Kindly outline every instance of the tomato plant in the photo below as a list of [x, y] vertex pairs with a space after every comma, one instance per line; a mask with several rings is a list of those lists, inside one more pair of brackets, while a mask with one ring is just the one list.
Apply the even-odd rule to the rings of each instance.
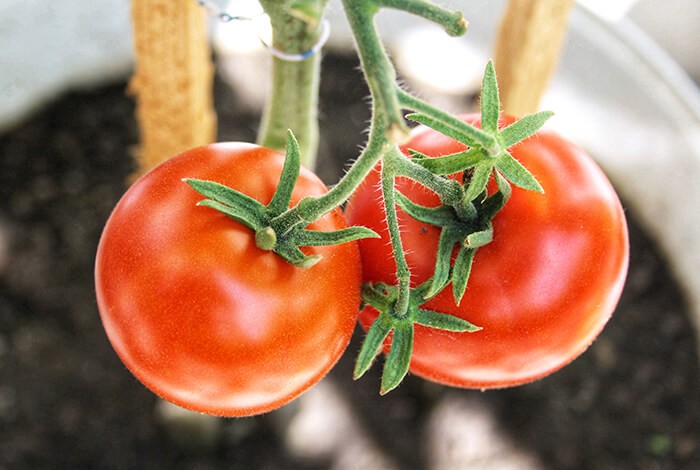
[[[196, 205], [203, 198], [181, 181], [185, 178], [214, 179], [266, 205], [275, 196], [285, 157], [270, 150], [250, 144], [230, 143], [195, 148], [171, 159], [143, 176], [125, 193], [108, 220], [99, 245], [95, 268], [98, 305], [110, 342], [130, 371], [155, 393], [183, 407], [218, 415], [239, 416], [265, 412], [287, 403], [322, 378], [345, 350], [355, 325], [360, 301], [360, 262], [356, 243], [303, 248], [307, 256], [321, 255], [324, 261], [306, 269], [293, 266], [275, 253], [258, 248], [253, 231], [213, 208]], [[307, 196], [320, 196], [328, 190], [311, 171], [302, 169], [290, 196], [292, 205]], [[345, 221], [340, 209], [335, 209], [306, 228], [326, 232], [345, 228]]]
[[[493, 241], [476, 251], [466, 292], [458, 306], [451, 291], [447, 288], [424, 304], [426, 308], [462, 318], [480, 327], [480, 332], [460, 333], [416, 326], [410, 370], [419, 376], [448, 385], [475, 388], [505, 387], [532, 381], [559, 369], [583, 352], [597, 336], [612, 314], [622, 290], [628, 261], [627, 229], [621, 205], [611, 185], [600, 169], [584, 151], [550, 131], [541, 131], [510, 149], [511, 154], [536, 176], [545, 194], [514, 188], [509, 200], [493, 220]], [[346, 213], [349, 223], [369, 227], [382, 236], [378, 239], [364, 239], [359, 242], [363, 261], [363, 281], [396, 284], [396, 271], [379, 184], [380, 173], [377, 167], [348, 202]], [[438, 227], [420, 222], [398, 209], [401, 236], [413, 286], [423, 283], [433, 275], [440, 231]], [[430, 128], [421, 125], [412, 132], [410, 140], [402, 149], [407, 155], [410, 149], [432, 157], [452, 154], [465, 150], [464, 145]], [[405, 178], [397, 178], [396, 189], [414, 202], [426, 206], [437, 206], [441, 202], [435, 193]], [[366, 330], [377, 316], [377, 311], [368, 305], [360, 315], [361, 323]], [[511, 124], [514, 119], [501, 118], [500, 127]], [[466, 120], [478, 124], [478, 116], [470, 115]]]
[[[428, 379], [455, 386], [485, 388], [515, 385], [534, 380], [562, 367], [586, 349], [607, 322], [621, 293], [628, 261], [626, 224], [620, 202], [599, 167], [580, 149], [548, 131], [538, 131], [552, 114], [544, 110], [516, 120], [502, 117], [494, 63], [487, 63], [482, 84], [480, 115], [460, 119], [403, 90], [373, 22], [376, 14], [384, 8], [403, 10], [439, 24], [450, 36], [465, 34], [467, 23], [463, 15], [425, 0], [343, 0], [343, 4], [372, 100], [368, 142], [337, 184], [328, 190], [310, 171], [300, 169], [302, 153], [293, 132], [301, 134], [306, 161], [313, 161], [319, 57], [315, 54], [328, 36], [328, 24], [322, 16], [327, 0], [306, 0], [295, 2], [262, 1], [273, 30], [272, 92], [264, 113], [259, 141], [280, 150], [286, 132], [286, 156], [249, 144], [220, 144], [189, 150], [144, 175], [124, 196], [107, 222], [98, 250], [96, 272], [98, 306], [110, 341], [129, 369], [154, 392], [177, 404], [207, 413], [236, 416], [266, 412], [289, 402], [325, 375], [346, 348], [361, 305], [360, 322], [367, 332], [354, 367], [355, 379], [367, 372], [382, 346], [387, 353], [380, 390], [383, 395], [397, 386], [409, 370]], [[254, 19], [221, 13], [216, 16], [226, 21]], [[406, 118], [423, 125], [410, 133]], [[340, 208], [347, 200], [348, 228]]]

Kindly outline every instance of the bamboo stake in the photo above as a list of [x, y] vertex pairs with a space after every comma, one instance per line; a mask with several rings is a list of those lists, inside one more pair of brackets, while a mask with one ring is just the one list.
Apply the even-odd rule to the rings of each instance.
[[128, 90], [136, 97], [137, 107], [136, 114], [141, 134], [141, 145], [137, 155], [139, 167], [138, 172], [142, 173], [170, 157], [189, 148], [209, 143], [215, 139], [216, 129], [216, 118], [212, 102], [213, 67], [207, 37], [205, 13], [193, 0], [132, 0], [132, 14], [136, 61], [136, 69]]
[[566, 32], [569, 14], [574, 2], [570, 0], [510, 0], [502, 18], [496, 43], [494, 60], [498, 76], [503, 107], [503, 111], [516, 116], [520, 116], [537, 111], [541, 97], [547, 87], [557, 64]]

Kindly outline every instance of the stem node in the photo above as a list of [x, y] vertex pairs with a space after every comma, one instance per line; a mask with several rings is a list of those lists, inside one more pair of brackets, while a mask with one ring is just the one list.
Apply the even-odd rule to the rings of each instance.
[[277, 237], [275, 232], [273, 228], [268, 226], [259, 230], [255, 232], [255, 240], [256, 246], [262, 250], [269, 251], [273, 250], [275, 246], [277, 241]]

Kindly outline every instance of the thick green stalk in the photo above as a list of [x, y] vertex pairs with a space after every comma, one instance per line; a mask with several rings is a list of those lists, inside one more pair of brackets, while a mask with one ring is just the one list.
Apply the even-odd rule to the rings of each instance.
[[[381, 7], [401, 8], [413, 13], [420, 14], [441, 24], [447, 30], [457, 34], [463, 33], [466, 29], [466, 23], [460, 13], [449, 13], [423, 0], [412, 0], [408, 2], [398, 2], [394, 0], [343, 0], [346, 15], [353, 32], [357, 50], [372, 99], [372, 122], [367, 146], [343, 178], [323, 197], [306, 199], [283, 216], [295, 222], [305, 221], [310, 223], [342, 204], [352, 193], [381, 158], [390, 151], [398, 151], [395, 144], [407, 138], [408, 132], [402, 109], [413, 102], [409, 100], [410, 95], [404, 92], [397, 86], [395, 69], [384, 48], [374, 23], [374, 17]], [[421, 110], [435, 109], [417, 99]], [[424, 176], [433, 181], [434, 175]], [[420, 181], [426, 178], [416, 178]]]
[[390, 142], [400, 142], [407, 137], [408, 131], [395, 90], [396, 78], [396, 72], [382, 44], [374, 23], [374, 17], [378, 10], [376, 2], [372, 0], [343, 0], [344, 8], [355, 39], [359, 57], [372, 98], [373, 130], [383, 134]]
[[[321, 56], [317, 53], [303, 60], [291, 61], [276, 57], [272, 58], [272, 78], [271, 93], [264, 110], [258, 140], [258, 144], [283, 152], [287, 141], [287, 131], [291, 129], [298, 140], [301, 149], [302, 163], [307, 167], [314, 169], [319, 137], [317, 114]], [[301, 54], [311, 49], [319, 40], [323, 26], [321, 19], [328, 0], [317, 0], [305, 1], [303, 11], [294, 11], [292, 3], [275, 0], [262, 0], [261, 4], [270, 17], [273, 31], [273, 40], [272, 47], [287, 54]]]
[[329, 193], [317, 199], [307, 201], [306, 207], [302, 204], [302, 217], [307, 220], [314, 220], [341, 204], [347, 199], [381, 158], [385, 154], [401, 140], [405, 139], [408, 132], [396, 92], [396, 72], [383, 46], [374, 24], [374, 17], [379, 9], [374, 0], [343, 0], [345, 11], [354, 36], [358, 53], [372, 99], [372, 119], [368, 143], [365, 149], [347, 173]]
[[396, 167], [395, 160], [401, 160], [400, 152], [388, 152], [384, 159], [382, 169], [381, 177], [382, 191], [383, 192], [387, 226], [389, 232], [396, 265], [396, 275], [398, 283], [398, 295], [393, 314], [400, 318], [405, 316], [408, 311], [410, 296], [410, 283], [411, 273], [406, 258], [401, 238], [401, 233], [398, 221], [398, 216], [396, 208], [396, 191], [395, 187]]
[[354, 191], [384, 154], [396, 145], [395, 140], [404, 140], [408, 132], [396, 92], [396, 75], [395, 70], [384, 48], [374, 25], [374, 14], [378, 11], [372, 0], [344, 0], [347, 18], [353, 31], [359, 56], [372, 97], [372, 122], [367, 146], [343, 178], [325, 195], [318, 198], [308, 198], [290, 210], [298, 213], [286, 215], [293, 219], [300, 215], [302, 220], [313, 221], [342, 204]]

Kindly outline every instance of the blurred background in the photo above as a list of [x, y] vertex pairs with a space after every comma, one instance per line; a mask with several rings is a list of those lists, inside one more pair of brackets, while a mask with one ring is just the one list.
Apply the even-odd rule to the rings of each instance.
[[[488, 392], [448, 389], [411, 377], [390, 396], [378, 398], [379, 368], [356, 384], [349, 378], [361, 335], [358, 331], [344, 358], [329, 377], [288, 407], [260, 418], [220, 419], [188, 413], [159, 401], [127, 372], [110, 347], [98, 318], [92, 283], [93, 258], [101, 228], [135, 168], [132, 156], [139, 141], [133, 100], [125, 91], [134, 63], [128, 0], [0, 0], [0, 470], [34, 468], [489, 469], [700, 469], [700, 377], [698, 363], [700, 312], [700, 229], [695, 207], [700, 198], [700, 61], [697, 53], [700, 7], [698, 0], [581, 1], [573, 13], [562, 60], [542, 105], [558, 113], [551, 125], [588, 149], [606, 171], [624, 199], [631, 228], [632, 258], [628, 283], [616, 315], [588, 352], [558, 374], [516, 389]], [[481, 72], [489, 56], [504, 1], [449, 0], [449, 6], [463, 10], [471, 28], [465, 38], [451, 39], [407, 15], [382, 14], [380, 26], [406, 85], [456, 112], [473, 107]], [[328, 10], [334, 32], [325, 54], [321, 94], [320, 176], [331, 185], [365, 140], [368, 92], [359, 73], [337, 0]], [[214, 93], [219, 122], [218, 140], [254, 140], [265, 90], [261, 85], [269, 59], [254, 35], [246, 43], [232, 26], [210, 22], [217, 70]], [[218, 3], [227, 8], [248, 8], [244, 1]]]

